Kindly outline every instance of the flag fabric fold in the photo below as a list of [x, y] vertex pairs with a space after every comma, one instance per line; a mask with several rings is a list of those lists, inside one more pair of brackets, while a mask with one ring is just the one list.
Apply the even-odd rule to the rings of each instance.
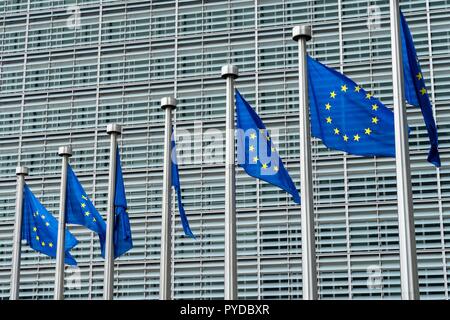
[[[56, 257], [58, 233], [58, 221], [39, 201], [34, 195], [26, 184], [24, 186], [23, 212], [22, 223], [22, 238], [34, 250], [54, 258]], [[65, 263], [69, 265], [77, 265], [76, 261], [72, 256], [69, 251], [76, 246], [78, 242], [76, 238], [66, 229], [65, 242]]]
[[172, 185], [176, 192], [177, 196], [177, 200], [180, 218], [185, 235], [195, 239], [195, 236], [192, 231], [189, 224], [184, 208], [182, 201], [180, 180], [179, 177], [179, 172], [177, 163], [176, 150], [175, 137], [172, 129], [172, 139], [171, 143], [172, 149]]
[[324, 65], [309, 56], [307, 58], [310, 108], [312, 135], [320, 139], [329, 148], [343, 151], [353, 155], [368, 156], [378, 156], [395, 157], [395, 146], [394, 113], [371, 94], [346, 76]]
[[124, 254], [131, 249], [132, 249], [133, 245], [130, 222], [129, 221], [129, 217], [127, 211], [127, 203], [125, 195], [125, 190], [123, 177], [122, 173], [120, 157], [119, 148], [117, 148], [116, 155], [116, 176], [115, 197], [114, 201], [115, 211], [114, 236], [114, 258], [117, 258]]
[[441, 167], [441, 162], [438, 147], [438, 134], [436, 124], [433, 115], [433, 111], [418, 58], [411, 33], [406, 20], [401, 12], [401, 29], [402, 47], [403, 67], [405, 90], [405, 97], [409, 104], [420, 108], [424, 119], [430, 143], [430, 148], [428, 156], [428, 161], [437, 167]]
[[260, 118], [237, 89], [235, 93], [236, 105], [236, 119], [237, 147], [238, 165], [242, 167], [247, 174], [258, 179], [260, 179], [278, 187], [291, 194], [295, 203], [300, 204], [300, 196], [296, 187], [284, 166], [281, 158], [277, 152], [268, 131]]
[[106, 233], [106, 224], [100, 214], [90, 200], [70, 165], [68, 164], [66, 198], [66, 207], [67, 223], [85, 226], [85, 227], [98, 234], [101, 248], [102, 255], [104, 256]]

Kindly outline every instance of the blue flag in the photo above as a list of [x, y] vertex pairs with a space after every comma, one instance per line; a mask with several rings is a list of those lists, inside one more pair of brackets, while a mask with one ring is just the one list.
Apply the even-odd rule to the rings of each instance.
[[114, 238], [114, 257], [116, 258], [122, 255], [131, 249], [133, 246], [131, 230], [129, 219], [127, 211], [127, 203], [125, 195], [125, 190], [123, 177], [122, 172], [119, 150], [117, 147], [116, 158], [116, 175], [115, 198], [114, 202], [115, 208]]
[[[24, 186], [23, 212], [22, 223], [22, 238], [32, 249], [51, 257], [56, 257], [58, 229], [58, 222], [37, 199], [26, 184]], [[78, 242], [74, 236], [70, 232], [66, 230], [65, 241], [65, 263], [71, 265], [76, 265], [77, 263], [69, 252], [72, 248], [76, 246]]]
[[395, 145], [394, 114], [370, 93], [342, 74], [322, 64], [308, 56], [307, 60], [308, 68], [309, 94], [312, 132], [313, 136], [322, 140], [325, 145], [329, 148], [343, 151], [351, 154], [365, 156], [380, 156], [395, 157]]
[[172, 149], [172, 184], [177, 194], [177, 199], [179, 212], [183, 228], [185, 235], [195, 239], [195, 236], [191, 230], [189, 224], [184, 208], [182, 201], [179, 174], [176, 155], [176, 149], [175, 138], [172, 129], [172, 143], [171, 141]]
[[403, 67], [405, 87], [405, 98], [412, 106], [420, 107], [426, 126], [431, 146], [428, 157], [428, 161], [437, 167], [441, 167], [441, 164], [438, 147], [438, 136], [436, 124], [433, 115], [432, 106], [428, 94], [413, 41], [408, 25], [405, 18], [401, 12], [401, 27], [402, 47]]
[[89, 229], [97, 233], [99, 237], [102, 255], [104, 256], [104, 249], [106, 237], [106, 225], [102, 217], [91, 202], [70, 165], [68, 167], [66, 197], [66, 209], [67, 223], [85, 226]]
[[272, 142], [268, 131], [262, 121], [246, 100], [241, 95], [237, 89], [235, 94], [236, 102], [237, 126], [238, 154], [238, 163], [246, 172], [249, 175], [267, 182], [280, 188], [291, 194], [295, 203], [300, 204], [300, 196], [297, 189], [287, 171]]

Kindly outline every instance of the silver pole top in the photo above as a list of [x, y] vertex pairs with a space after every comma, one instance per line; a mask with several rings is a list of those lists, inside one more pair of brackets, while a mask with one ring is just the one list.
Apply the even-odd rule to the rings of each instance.
[[311, 26], [307, 25], [298, 25], [300, 26], [295, 26], [292, 31], [292, 36], [293, 40], [297, 41], [302, 37], [306, 38], [306, 42], [307, 41], [311, 39]]
[[107, 127], [107, 133], [110, 134], [119, 134], [119, 136], [122, 132], [122, 126], [118, 124], [108, 124]]
[[177, 104], [177, 100], [175, 98], [171, 97], [163, 97], [161, 100], [161, 108], [163, 109], [170, 108], [175, 109]]
[[71, 157], [72, 155], [72, 150], [71, 146], [63, 146], [58, 149], [58, 155], [61, 156], [66, 156]]
[[224, 78], [231, 77], [236, 78], [239, 76], [239, 72], [238, 67], [230, 64], [226, 65], [224, 65], [221, 70], [221, 74], [222, 78]]
[[29, 171], [28, 167], [23, 166], [19, 166], [17, 167], [16, 168], [16, 175], [20, 175], [27, 176], [29, 172]]

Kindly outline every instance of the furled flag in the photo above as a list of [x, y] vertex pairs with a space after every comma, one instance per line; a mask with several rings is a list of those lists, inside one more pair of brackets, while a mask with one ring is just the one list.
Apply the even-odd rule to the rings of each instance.
[[195, 236], [191, 230], [189, 224], [184, 208], [182, 201], [181, 192], [181, 187], [180, 183], [178, 167], [177, 163], [175, 138], [172, 129], [172, 143], [171, 141], [172, 149], [172, 184], [177, 194], [177, 199], [179, 212], [183, 228], [185, 235], [195, 239]]
[[405, 89], [405, 96], [407, 101], [413, 106], [420, 107], [426, 126], [431, 146], [428, 157], [428, 161], [437, 167], [441, 167], [441, 164], [438, 147], [438, 134], [436, 124], [433, 115], [432, 106], [428, 94], [412, 37], [406, 20], [401, 12], [401, 28], [402, 48], [403, 66]]
[[91, 202], [70, 165], [68, 167], [66, 197], [66, 207], [67, 223], [72, 224], [80, 225], [84, 226], [98, 234], [100, 242], [102, 256], [104, 256], [104, 249], [106, 237], [106, 225], [102, 217]]
[[241, 95], [237, 89], [235, 94], [236, 102], [237, 126], [238, 156], [238, 163], [246, 172], [250, 176], [263, 180], [284, 190], [292, 195], [294, 202], [300, 204], [300, 196], [297, 189], [287, 171], [272, 142], [268, 131], [262, 121], [246, 100]]
[[[33, 249], [51, 257], [56, 257], [58, 230], [58, 222], [37, 199], [25, 183], [24, 188], [22, 231], [22, 239]], [[79, 243], [76, 239], [70, 232], [66, 230], [65, 241], [65, 263], [71, 265], [75, 265], [78, 263], [71, 255], [69, 251]]]
[[131, 230], [129, 219], [127, 211], [127, 203], [125, 195], [125, 190], [123, 177], [122, 173], [119, 149], [117, 147], [116, 156], [116, 175], [115, 198], [114, 202], [115, 210], [114, 237], [114, 259], [122, 255], [131, 249], [133, 246]]
[[308, 71], [309, 93], [312, 135], [317, 138], [321, 139], [328, 148], [340, 150], [351, 154], [365, 156], [382, 156], [395, 157], [395, 147], [394, 114], [369, 92], [367, 92], [360, 86], [344, 75], [307, 56]]

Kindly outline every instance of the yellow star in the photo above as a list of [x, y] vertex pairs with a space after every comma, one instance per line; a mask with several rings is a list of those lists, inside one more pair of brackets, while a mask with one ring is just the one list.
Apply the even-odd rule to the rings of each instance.
[[356, 92], [360, 92], [361, 88], [360, 86], [356, 86], [354, 91]]
[[374, 96], [370, 93], [367, 93], [366, 95], [366, 99], [371, 99], [372, 96]]
[[38, 240], [41, 238], [38, 236], [35, 237], [37, 241]]
[[330, 110], [331, 108], [330, 102], [329, 104], [328, 102], [325, 106], [326, 110]]
[[51, 248], [53, 247], [53, 243], [50, 242], [49, 245], [50, 249]]
[[274, 166], [273, 170], [274, 172], [278, 172], [279, 170], [278, 166]]
[[256, 162], [260, 159], [256, 156], [254, 157], [253, 158], [253, 162], [256, 163], [258, 163]]
[[421, 80], [423, 77], [420, 71], [416, 76], [418, 80]]
[[252, 144], [249, 149], [250, 151], [254, 151], [255, 149], [255, 148]]
[[45, 219], [45, 216], [43, 215], [40, 216], [42, 217], [40, 218]]
[[275, 146], [274, 148], [272, 145], [271, 150], [271, 152], [276, 152]]
[[334, 92], [333, 90], [330, 94], [330, 97], [334, 99], [336, 96], [335, 90]]
[[365, 130], [365, 134], [370, 135], [372, 132], [373, 131], [369, 128], [368, 128], [366, 129]]
[[84, 208], [86, 207], [86, 204], [85, 203], [81, 203], [81, 207]]
[[45, 242], [40, 243], [43, 245], [41, 246], [45, 246]]
[[39, 213], [37, 210], [33, 215], [36, 217], [40, 214]]
[[334, 132], [336, 135], [339, 135], [340, 131], [337, 127], [336, 129], [335, 127]]
[[266, 163], [265, 162], [262, 166], [263, 169], [267, 169], [268, 167]]
[[48, 227], [50, 224], [51, 223], [47, 222], [44, 224]]
[[343, 137], [344, 141], [346, 141], [347, 142], [349, 138], [347, 137], [349, 136], [345, 135]]
[[267, 141], [270, 141], [271, 140], [270, 136], [267, 135], [266, 137]]
[[379, 120], [377, 117], [373, 117], [372, 119], [372, 123], [377, 124]]
[[341, 86], [341, 91], [346, 92], [347, 92], [348, 88], [346, 85], [342, 85], [344, 86]]
[[261, 134], [265, 134], [265, 129], [259, 129], [259, 131]]
[[360, 139], [360, 137], [357, 133], [354, 137], [354, 141], [357, 141], [357, 143]]
[[84, 195], [82, 195], [82, 199], [87, 200], [89, 199]]
[[97, 219], [93, 218], [93, 222], [96, 222], [96, 220]]
[[326, 120], [327, 123], [330, 124], [332, 123], [332, 118], [331, 117], [327, 117]]
[[421, 94], [424, 95], [427, 93], [427, 90], [424, 88], [421, 89]]
[[85, 216], [89, 216], [90, 214], [89, 210], [88, 212], [87, 210], [85, 213]]
[[256, 138], [256, 134], [255, 133], [251, 133], [250, 137], [251, 139], [255, 139]]
[[33, 227], [33, 231], [36, 232], [37, 230], [37, 228], [35, 227]]
[[372, 110], [377, 111], [379, 107], [377, 104], [373, 104], [372, 106]]

